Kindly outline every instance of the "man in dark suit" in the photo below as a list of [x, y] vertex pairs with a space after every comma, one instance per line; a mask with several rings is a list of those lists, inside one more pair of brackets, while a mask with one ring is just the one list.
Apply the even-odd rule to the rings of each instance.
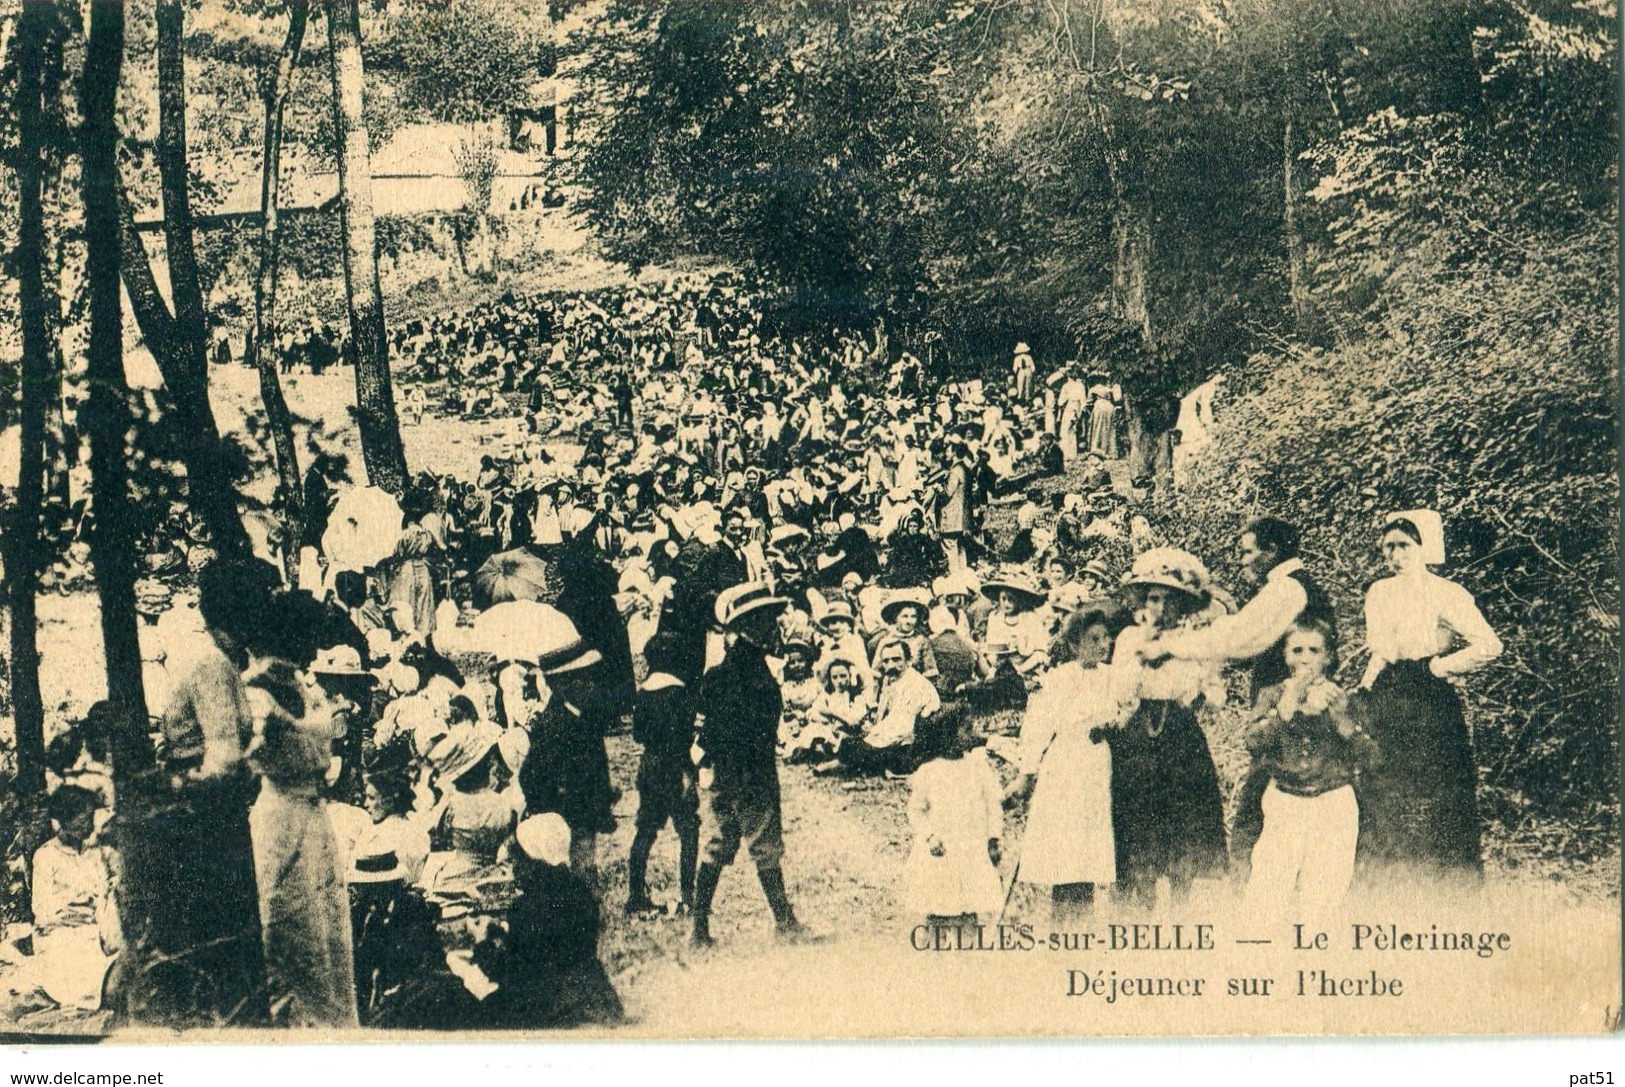
[[716, 618], [727, 634], [730, 643], [722, 664], [702, 677], [696, 693], [701, 800], [702, 855], [694, 893], [692, 943], [700, 948], [714, 944], [709, 927], [711, 907], [723, 869], [733, 862], [741, 843], [747, 847], [773, 914], [779, 939], [793, 941], [808, 939], [808, 931], [796, 917], [788, 899], [781, 863], [784, 849], [776, 746], [782, 699], [778, 684], [766, 662], [766, 655], [778, 642], [778, 617], [788, 603], [759, 581], [730, 587], [717, 599]]

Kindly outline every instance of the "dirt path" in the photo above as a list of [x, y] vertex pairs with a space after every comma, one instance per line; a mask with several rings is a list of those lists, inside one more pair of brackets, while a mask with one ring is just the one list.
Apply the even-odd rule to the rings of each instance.
[[[712, 927], [717, 948], [700, 954], [687, 947], [687, 921], [678, 918], [628, 919], [620, 909], [626, 898], [626, 862], [637, 804], [636, 793], [628, 788], [615, 810], [620, 826], [612, 840], [601, 841], [600, 857], [607, 884], [604, 900], [606, 929], [600, 950], [632, 1017], [645, 1029], [697, 1029], [686, 993], [707, 992], [707, 1013], [718, 1030], [761, 1030], [762, 1001], [791, 974], [806, 976], [807, 956], [827, 957], [831, 947], [783, 947], [775, 942], [770, 914], [752, 866], [744, 856], [724, 873], [716, 900]], [[791, 898], [801, 919], [839, 948], [881, 945], [907, 928], [898, 917], [896, 888], [910, 843], [905, 814], [907, 782], [879, 780], [848, 784], [836, 779], [814, 777], [805, 766], [781, 767], [786, 847], [785, 872]], [[650, 864], [650, 891], [657, 900], [677, 897], [677, 845], [669, 830], [657, 843]], [[627, 737], [611, 737], [610, 750], [614, 780], [625, 788], [634, 776], [638, 748]]]

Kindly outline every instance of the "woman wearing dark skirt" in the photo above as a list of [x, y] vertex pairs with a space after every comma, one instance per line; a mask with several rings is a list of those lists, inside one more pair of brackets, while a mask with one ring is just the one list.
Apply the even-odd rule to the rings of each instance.
[[1223, 806], [1216, 769], [1196, 712], [1215, 676], [1203, 664], [1169, 659], [1153, 666], [1143, 662], [1163, 633], [1177, 628], [1205, 603], [1207, 574], [1199, 559], [1175, 548], [1156, 548], [1139, 556], [1125, 582], [1137, 622], [1119, 636], [1113, 656], [1118, 703], [1131, 709], [1124, 725], [1107, 731], [1112, 756], [1112, 813], [1117, 865], [1117, 896], [1132, 905], [1155, 906], [1158, 879], [1168, 877], [1172, 902], [1184, 900], [1194, 879], [1222, 877], [1227, 864]]
[[1392, 575], [1370, 586], [1365, 605], [1367, 639], [1372, 655], [1361, 686], [1368, 692], [1368, 731], [1385, 755], [1381, 768], [1362, 777], [1360, 792], [1361, 828], [1358, 853], [1363, 877], [1392, 877], [1396, 869], [1432, 878], [1466, 877], [1471, 882], [1481, 876], [1480, 829], [1476, 800], [1477, 768], [1459, 694], [1446, 678], [1474, 670], [1499, 657], [1503, 646], [1466, 589], [1431, 572], [1427, 567], [1444, 561], [1442, 522], [1431, 511], [1415, 511], [1393, 516], [1382, 531], [1381, 548]]

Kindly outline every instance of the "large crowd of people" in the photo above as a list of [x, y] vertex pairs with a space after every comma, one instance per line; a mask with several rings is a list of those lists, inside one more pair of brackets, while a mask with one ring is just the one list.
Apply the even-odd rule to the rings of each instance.
[[[1326, 592], [1302, 561], [1298, 528], [1265, 516], [1238, 523], [1237, 556], [1255, 592], [1239, 607], [1198, 557], [1161, 539], [1139, 503], [1172, 472], [1172, 444], [1155, 439], [1128, 465], [1123, 390], [1104, 367], [1037, 359], [1024, 343], [995, 378], [960, 379], [890, 343], [883, 324], [804, 340], [771, 334], [752, 291], [727, 277], [692, 276], [656, 286], [500, 300], [398, 328], [391, 342], [405, 426], [433, 417], [512, 419], [512, 440], [488, 447], [473, 479], [424, 468], [399, 499], [346, 482], [331, 456], [310, 467], [303, 534], [253, 560], [215, 559], [195, 576], [200, 649], [185, 661], [162, 636], [185, 625], [165, 584], [143, 583], [158, 758], [127, 795], [113, 795], [100, 708], [53, 743], [52, 835], [31, 855], [32, 947], [9, 957], [53, 1002], [93, 1008], [112, 993], [130, 1021], [168, 1024], [532, 1028], [619, 1021], [624, 1011], [597, 952], [601, 927], [623, 916], [681, 916], [694, 946], [708, 947], [718, 882], [744, 846], [782, 940], [819, 941], [789, 900], [781, 775], [905, 780], [913, 849], [897, 880], [903, 910], [942, 923], [1002, 915], [1016, 882], [1050, 887], [1057, 922], [1087, 916], [1103, 887], [1127, 911], [1182, 901], [1197, 880], [1231, 878], [1253, 915], [1310, 918], [1336, 909], [1361, 870], [1470, 882], [1481, 869], [1473, 755], [1453, 677], [1487, 663], [1501, 648], [1467, 591], [1428, 569], [1443, 562], [1443, 523], [1425, 510], [1392, 515], [1375, 540], [1392, 573], [1368, 591], [1364, 634], [1372, 659], [1359, 683], [1338, 686], [1340, 633]], [[1227, 696], [1226, 666], [1248, 670], [1251, 767], [1228, 807], [1205, 727]], [[604, 903], [603, 855], [621, 795], [637, 790], [626, 901]], [[668, 825], [678, 840], [679, 878], [660, 898], [648, 876], [650, 853]], [[605, 738], [627, 732], [642, 752], [634, 777], [612, 775]]]

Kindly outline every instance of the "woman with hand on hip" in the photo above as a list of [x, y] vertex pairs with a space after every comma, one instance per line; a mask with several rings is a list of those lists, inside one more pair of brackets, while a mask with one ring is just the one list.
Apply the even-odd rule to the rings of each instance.
[[1360, 854], [1363, 867], [1395, 866], [1434, 876], [1464, 876], [1473, 881], [1481, 875], [1480, 828], [1476, 802], [1477, 769], [1460, 697], [1447, 678], [1480, 668], [1502, 654], [1502, 644], [1465, 588], [1428, 570], [1445, 560], [1442, 521], [1433, 511], [1412, 511], [1389, 516], [1381, 535], [1381, 549], [1392, 575], [1373, 584], [1366, 595], [1365, 614], [1370, 660], [1360, 687], [1368, 693], [1369, 731], [1384, 756], [1381, 768], [1362, 777]]

